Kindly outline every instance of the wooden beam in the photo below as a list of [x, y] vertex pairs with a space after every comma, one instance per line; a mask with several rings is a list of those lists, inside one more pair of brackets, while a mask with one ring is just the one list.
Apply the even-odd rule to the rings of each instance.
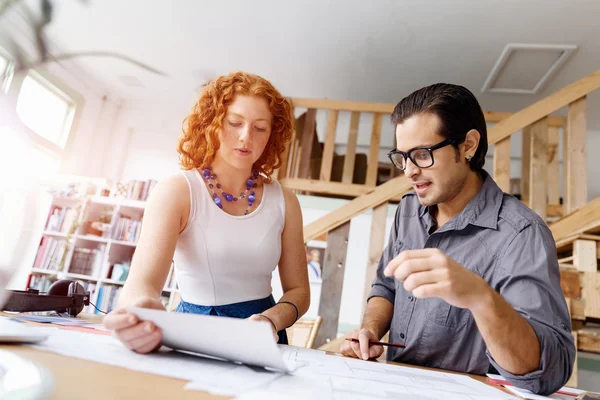
[[321, 288], [321, 294], [318, 315], [322, 317], [323, 321], [314, 343], [314, 347], [319, 347], [335, 339], [337, 335], [343, 283], [350, 225], [349, 221], [333, 230], [328, 234], [327, 245], [323, 267], [323, 280]]
[[559, 162], [558, 158], [559, 138], [559, 128], [549, 126], [548, 129], [547, 152], [548, 174], [547, 183], [548, 181], [548, 203], [558, 205], [560, 202], [559, 177]]
[[388, 203], [386, 202], [374, 208], [372, 216], [370, 241], [369, 246], [369, 251], [367, 268], [365, 278], [365, 285], [363, 295], [363, 310], [362, 315], [366, 306], [366, 302], [371, 289], [371, 285], [376, 276], [377, 268], [384, 248], [385, 238], [385, 232], [387, 215]]
[[547, 207], [547, 217], [561, 217], [564, 215], [563, 212], [563, 206], [560, 204], [548, 204]]
[[387, 201], [397, 195], [405, 193], [412, 188], [410, 180], [403, 175], [394, 178], [381, 185], [378, 186], [362, 196], [353, 200], [331, 212], [323, 217], [309, 224], [304, 227], [304, 238], [305, 242], [350, 220], [355, 216], [366, 210], [373, 208]]
[[531, 158], [531, 126], [526, 126], [522, 131], [522, 147], [521, 170], [521, 200], [525, 205], [530, 206], [530, 192], [531, 188], [530, 184]]
[[356, 155], [356, 151], [360, 118], [360, 112], [352, 112], [351, 117], [350, 128], [347, 141], [346, 152], [344, 157], [344, 161], [342, 179], [342, 183], [350, 184], [353, 183], [354, 170]]
[[316, 193], [338, 195], [353, 197], [359, 196], [369, 192], [375, 189], [375, 187], [358, 184], [346, 184], [338, 182], [329, 182], [317, 180], [288, 178], [280, 181], [280, 184], [291, 190], [308, 191], [312, 193]]
[[585, 306], [584, 311], [585, 318], [600, 318], [600, 273], [596, 272], [583, 272], [583, 298]]
[[576, 240], [573, 245], [573, 264], [578, 271], [583, 272], [597, 272], [597, 242], [593, 240]]
[[[309, 108], [333, 110], [344, 111], [352, 111], [369, 113], [392, 114], [396, 104], [388, 103], [377, 103], [340, 100], [318, 99], [306, 98], [293, 98], [288, 99], [295, 108]], [[484, 111], [485, 120], [489, 123], [497, 123], [513, 116], [515, 114], [506, 112]], [[564, 125], [565, 121], [564, 117], [558, 116], [550, 116], [549, 125], [559, 127]]]
[[600, 332], [595, 330], [581, 329], [577, 331], [578, 343], [578, 347], [577, 345], [579, 351], [586, 351], [596, 353], [600, 353]]
[[600, 69], [561, 89], [547, 97], [499, 122], [488, 130], [488, 142], [492, 144], [496, 143], [540, 119], [549, 115], [559, 109], [570, 104], [600, 87]]
[[328, 122], [326, 136], [323, 149], [323, 153], [320, 172], [320, 181], [330, 181], [331, 179], [332, 166], [333, 162], [335, 146], [335, 140], [337, 128], [338, 116], [338, 110], [329, 110], [328, 115]]
[[581, 291], [580, 276], [579, 272], [575, 270], [568, 270], [561, 268], [560, 271], [560, 286], [565, 297], [572, 298], [580, 298], [582, 293]]
[[[567, 250], [572, 247], [574, 242], [579, 239], [590, 240], [600, 241], [600, 235], [575, 234], [556, 242], [556, 247], [558, 252]], [[597, 252], [600, 254], [600, 251]]]
[[543, 118], [532, 125], [531, 124], [530, 138], [531, 142], [530, 149], [531, 153], [530, 160], [531, 163], [529, 183], [529, 207], [541, 217], [545, 221], [547, 217], [546, 215], [548, 202], [547, 193], [548, 172], [547, 155], [548, 125], [547, 118]]
[[570, 303], [571, 317], [572, 319], [581, 320], [585, 320], [585, 305], [583, 300], [581, 299], [571, 299]]
[[511, 144], [511, 138], [509, 137], [495, 144], [493, 160], [494, 180], [503, 192], [510, 193], [510, 166]]
[[584, 206], [553, 223], [549, 226], [556, 242], [571, 235], [585, 232], [600, 226], [600, 196]]
[[310, 160], [312, 149], [313, 139], [315, 135], [316, 113], [316, 109], [309, 109], [306, 114], [306, 118], [301, 138], [300, 151], [300, 160], [298, 173], [298, 177], [303, 178], [308, 178], [310, 164]]
[[587, 161], [586, 148], [587, 138], [586, 115], [586, 96], [573, 102], [569, 106], [568, 111], [565, 147], [565, 157], [564, 161], [565, 175], [565, 211], [569, 213], [581, 207], [587, 203]]
[[380, 142], [382, 123], [382, 113], [375, 113], [373, 116], [371, 139], [367, 170], [366, 179], [366, 185], [371, 186], [375, 186], [377, 183], [378, 170], [380, 146]]

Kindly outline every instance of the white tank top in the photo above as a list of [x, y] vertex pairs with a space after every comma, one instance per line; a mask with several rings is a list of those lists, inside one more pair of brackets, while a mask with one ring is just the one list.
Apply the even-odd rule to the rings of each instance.
[[190, 212], [186, 227], [180, 235], [176, 247], [174, 257], [174, 266], [182, 299], [193, 304], [211, 306], [222, 305], [266, 298], [272, 293], [271, 281], [273, 272], [278, 264], [281, 253], [281, 237], [285, 221], [285, 201], [281, 185], [275, 179], [269, 184], [265, 184], [262, 201], [254, 211], [244, 216], [232, 216], [217, 207], [198, 170], [194, 169], [182, 172], [188, 183], [190, 190]]

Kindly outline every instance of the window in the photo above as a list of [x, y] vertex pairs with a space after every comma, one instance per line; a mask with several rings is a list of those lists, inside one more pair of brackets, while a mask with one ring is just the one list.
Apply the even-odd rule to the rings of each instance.
[[75, 103], [68, 96], [38, 74], [34, 72], [30, 72], [23, 82], [17, 101], [17, 113], [22, 122], [35, 133], [62, 148], [64, 148], [67, 142], [73, 120], [75, 108]]

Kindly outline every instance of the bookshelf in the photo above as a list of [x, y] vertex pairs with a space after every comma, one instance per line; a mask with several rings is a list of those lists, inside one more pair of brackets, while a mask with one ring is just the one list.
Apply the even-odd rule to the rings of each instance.
[[[54, 281], [61, 279], [71, 279], [79, 282], [91, 293], [91, 302], [103, 311], [109, 312], [116, 307], [137, 243], [141, 229], [146, 201], [100, 194], [109, 194], [109, 192], [98, 190], [92, 195], [66, 197], [61, 193], [53, 195], [45, 227], [42, 233], [34, 264], [31, 269], [27, 286], [45, 292]], [[172, 264], [161, 297], [166, 309], [173, 310], [179, 298], [175, 276]], [[136, 197], [146, 199], [154, 184], [149, 184], [150, 188], [140, 187]], [[99, 313], [92, 305], [85, 307], [84, 312]]]

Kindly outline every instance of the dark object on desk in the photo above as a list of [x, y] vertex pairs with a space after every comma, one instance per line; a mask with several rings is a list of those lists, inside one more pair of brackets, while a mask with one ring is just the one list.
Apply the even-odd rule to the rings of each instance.
[[83, 310], [84, 306], [89, 305], [90, 297], [90, 293], [85, 291], [84, 287], [78, 282], [70, 280], [59, 280], [51, 285], [46, 295], [40, 294], [38, 290], [30, 289], [26, 291], [7, 291], [10, 295], [8, 301], [4, 306], [3, 311], [29, 312], [36, 311], [55, 311], [60, 314], [67, 313], [71, 316], [76, 316]]
[[[368, 343], [371, 345], [379, 345], [393, 347], [401, 348], [405, 348], [405, 345], [403, 344], [399, 344], [387, 342], [371, 341]], [[346, 340], [359, 343], [359, 340], [355, 338], [346, 338]]]

